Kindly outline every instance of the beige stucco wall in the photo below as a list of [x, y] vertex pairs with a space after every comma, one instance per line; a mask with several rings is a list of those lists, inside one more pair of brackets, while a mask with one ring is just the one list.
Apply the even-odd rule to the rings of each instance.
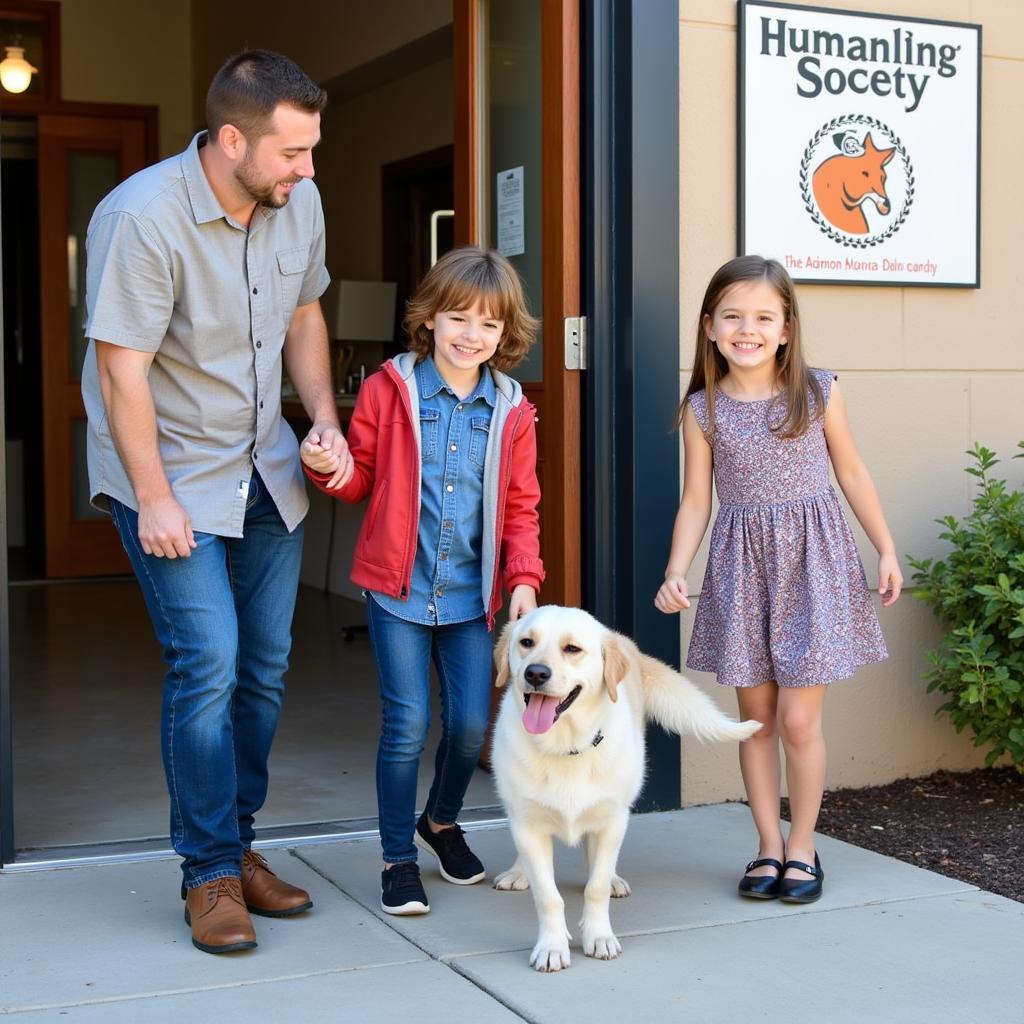
[[[857, 443], [875, 480], [901, 557], [942, 554], [935, 517], [966, 512], [972, 491], [962, 452], [976, 440], [1001, 453], [1003, 474], [1019, 486], [1024, 480], [1024, 461], [1009, 461], [1024, 433], [1024, 338], [1017, 309], [1024, 286], [1024, 265], [1017, 252], [1024, 225], [1021, 204], [1004, 202], [1017, 192], [1024, 142], [1016, 127], [1024, 122], [1024, 7], [995, 0], [902, 0], [898, 3], [869, 0], [816, 0], [816, 6], [971, 22], [982, 24], [981, 288], [976, 290], [805, 285], [798, 288], [809, 362], [839, 373]], [[688, 380], [699, 304], [711, 272], [736, 253], [736, 8], [733, 0], [680, 0], [681, 390]], [[929, 610], [908, 592], [893, 608], [880, 613], [891, 659], [833, 687], [826, 704], [825, 725], [829, 750], [828, 787], [861, 786], [942, 769], [965, 770], [982, 764], [984, 755], [933, 711], [942, 700], [924, 691], [924, 652], [938, 640], [939, 629]], [[692, 741], [682, 744], [683, 800], [689, 805], [743, 797], [735, 749], [704, 747]], [[877, 582], [875, 553], [850, 514], [870, 582]], [[725, 708], [735, 708], [733, 697], [706, 674], [691, 673]], [[689, 575], [690, 592], [698, 591], [706, 559], [706, 540]], [[685, 614], [680, 628], [684, 658], [693, 614]]]
[[180, 0], [61, 0], [62, 95], [65, 100], [156, 105], [159, 109], [159, 156], [165, 157], [183, 149], [193, 132], [191, 7]]

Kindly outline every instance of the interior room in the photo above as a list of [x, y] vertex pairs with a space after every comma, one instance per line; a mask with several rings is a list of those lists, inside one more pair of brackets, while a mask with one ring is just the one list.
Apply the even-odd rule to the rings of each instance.
[[[399, 326], [404, 301], [436, 254], [452, 245], [453, 169], [452, 3], [429, 0], [298, 2], [282, 20], [279, 6], [260, 0], [247, 4], [245, 25], [237, 24], [237, 5], [221, 0], [198, 3], [64, 0], [58, 4], [24, 3], [25, 9], [59, 8], [60, 63], [56, 86], [64, 100], [123, 106], [125, 96], [151, 109], [152, 156], [161, 159], [181, 151], [203, 123], [205, 85], [226, 56], [246, 46], [266, 46], [289, 54], [329, 91], [315, 163], [327, 224], [327, 262], [334, 284], [325, 297], [339, 410], [346, 417], [362, 379], [401, 347]], [[51, 550], [56, 487], [43, 470], [55, 461], [40, 451], [47, 383], [41, 321], [47, 289], [39, 213], [46, 118], [5, 99], [0, 131], [3, 229], [7, 551], [10, 581], [14, 836], [19, 858], [44, 860], [93, 852], [167, 849], [167, 799], [160, 759], [158, 725], [163, 666], [137, 585], [112, 540], [113, 526], [89, 507], [81, 422], [57, 438], [77, 520], [98, 531], [65, 560]], [[365, 627], [364, 596], [347, 581], [349, 557], [362, 512], [312, 491], [285, 704], [271, 763], [271, 792], [258, 822], [263, 837], [345, 833], [375, 827], [374, 765], [379, 716], [377, 685]], [[117, 179], [113, 168], [87, 165], [70, 184], [69, 243], [62, 273], [70, 275], [70, 332], [62, 335], [74, 369], [81, 369], [85, 230], [92, 208]], [[467, 817], [499, 816], [490, 775], [479, 768], [467, 798]], [[284, 413], [300, 436], [305, 428], [302, 408], [285, 390]], [[421, 773], [421, 800], [430, 782], [430, 744]], [[46, 49], [31, 62], [45, 69]]]

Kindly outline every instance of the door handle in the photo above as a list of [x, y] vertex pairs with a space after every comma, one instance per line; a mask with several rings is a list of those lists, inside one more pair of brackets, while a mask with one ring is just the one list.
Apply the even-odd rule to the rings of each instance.
[[438, 224], [441, 218], [452, 218], [456, 215], [454, 210], [434, 210], [430, 216], [430, 266], [433, 267], [438, 258]]

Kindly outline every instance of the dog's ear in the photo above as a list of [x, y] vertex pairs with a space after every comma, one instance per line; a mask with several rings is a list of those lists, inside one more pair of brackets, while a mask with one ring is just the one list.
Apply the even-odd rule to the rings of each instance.
[[629, 672], [629, 662], [628, 657], [620, 642], [618, 635], [610, 631], [605, 634], [602, 644], [602, 650], [604, 666], [604, 681], [612, 701], [617, 701], [617, 687]]
[[502, 688], [507, 684], [509, 677], [509, 669], [508, 654], [514, 622], [510, 622], [505, 625], [500, 635], [494, 650], [494, 659], [497, 672], [495, 682], [496, 688]]

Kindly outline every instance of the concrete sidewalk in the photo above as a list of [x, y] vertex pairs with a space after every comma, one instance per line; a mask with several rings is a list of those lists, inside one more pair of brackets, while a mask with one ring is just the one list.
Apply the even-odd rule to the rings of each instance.
[[[632, 884], [633, 896], [612, 902], [612, 920], [624, 951], [614, 962], [591, 961], [574, 941], [569, 971], [540, 975], [527, 966], [537, 927], [530, 895], [498, 893], [485, 884], [466, 888], [447, 885], [425, 861], [422, 869], [433, 911], [422, 918], [393, 918], [379, 912], [379, 849], [376, 840], [325, 843], [267, 852], [275, 872], [312, 891], [314, 911], [290, 920], [255, 919], [259, 949], [217, 957], [193, 949], [177, 895], [177, 860], [0, 874], [0, 1011], [17, 1021], [162, 1022], [241, 1020], [260, 1022], [403, 1022], [453, 1024], [678, 1021], [712, 1024], [820, 1021], [836, 1024], [1020, 1024], [1024, 1019], [1024, 905], [822, 836], [818, 848], [826, 873], [825, 896], [809, 907], [743, 900], [734, 893], [738, 875], [752, 852], [752, 829], [746, 807], [729, 804], [634, 817], [620, 861], [620, 873]], [[559, 849], [556, 868], [571, 928], [579, 918], [585, 875], [581, 851]], [[506, 827], [474, 829], [470, 843], [494, 875], [515, 859]]]

